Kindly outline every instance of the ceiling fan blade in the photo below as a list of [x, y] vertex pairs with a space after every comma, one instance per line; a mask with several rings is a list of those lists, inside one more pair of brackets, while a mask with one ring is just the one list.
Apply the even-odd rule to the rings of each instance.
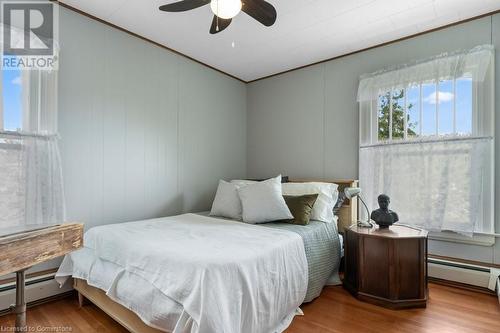
[[[215, 15], [214, 15], [210, 29], [210, 33], [213, 34], [219, 33], [228, 27], [232, 20], [233, 19], [223, 19], [219, 18]], [[218, 24], [218, 28], [217, 30], [217, 26]]]
[[277, 16], [276, 8], [266, 1], [262, 0], [242, 0], [243, 7], [242, 5], [242, 11], [261, 23], [266, 26], [271, 26], [275, 23]]
[[181, 12], [186, 11], [200, 7], [206, 5], [210, 3], [210, 0], [185, 0], [177, 2], [160, 6], [159, 9], [163, 11], [170, 12]]

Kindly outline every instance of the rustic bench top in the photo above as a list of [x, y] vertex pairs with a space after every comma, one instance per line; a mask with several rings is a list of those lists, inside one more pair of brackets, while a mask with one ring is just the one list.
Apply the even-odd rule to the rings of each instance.
[[32, 225], [10, 228], [0, 229], [0, 276], [25, 269], [48, 260], [64, 255], [81, 247], [83, 242], [83, 224], [77, 223], [67, 223], [69, 224], [51, 225]]

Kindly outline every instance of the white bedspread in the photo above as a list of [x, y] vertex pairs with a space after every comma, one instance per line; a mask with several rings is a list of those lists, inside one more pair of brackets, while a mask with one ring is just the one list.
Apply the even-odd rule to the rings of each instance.
[[[306, 258], [302, 239], [295, 233], [193, 214], [185, 214], [179, 216], [96, 227], [89, 230], [85, 235], [83, 251], [92, 252], [99, 262], [111, 262], [116, 269], [112, 286], [118, 284], [121, 276], [134, 275], [150, 283], [154, 288], [182, 306], [193, 322], [189, 327], [191, 332], [216, 333], [260, 332], [265, 333], [280, 332], [286, 328], [306, 295], [308, 274]], [[57, 277], [68, 275], [72, 268], [71, 258], [77, 258], [81, 254], [77, 252], [66, 258]], [[87, 272], [76, 274], [89, 276], [96, 265], [89, 263]], [[151, 299], [151, 295], [141, 300], [145, 307], [150, 307]], [[184, 323], [180, 323], [173, 331], [184, 332], [185, 318]], [[125, 307], [129, 304], [126, 300], [118, 299]]]

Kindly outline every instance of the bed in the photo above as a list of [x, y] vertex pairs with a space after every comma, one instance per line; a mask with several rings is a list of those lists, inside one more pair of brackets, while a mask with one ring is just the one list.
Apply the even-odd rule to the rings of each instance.
[[[85, 235], [84, 248], [65, 258], [55, 277], [62, 285], [72, 276], [81, 303], [87, 298], [132, 332], [282, 332], [300, 311], [299, 304], [311, 301], [318, 296], [325, 284], [339, 282], [338, 271], [342, 248], [339, 232], [356, 220], [356, 203], [345, 202], [340, 211], [338, 224], [312, 221], [307, 227], [283, 223], [268, 223], [261, 225], [252, 225], [202, 214], [186, 214], [164, 218], [102, 226], [90, 229]], [[338, 182], [340, 190], [346, 186], [356, 186], [355, 180]]]

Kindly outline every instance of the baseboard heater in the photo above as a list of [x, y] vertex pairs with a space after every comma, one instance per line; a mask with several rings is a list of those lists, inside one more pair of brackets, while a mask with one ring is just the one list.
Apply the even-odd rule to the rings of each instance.
[[[28, 307], [51, 301], [65, 297], [74, 292], [71, 284], [69, 283], [60, 288], [58, 283], [54, 280], [55, 273], [49, 273], [47, 274], [41, 275], [26, 279], [26, 288], [25, 295]], [[4, 284], [0, 285], [0, 316], [10, 313], [10, 305], [14, 303], [15, 299], [15, 282], [9, 282]]]
[[430, 278], [434, 278], [440, 280], [451, 281], [460, 284], [468, 285], [481, 288], [481, 289], [490, 291], [490, 293], [495, 294], [495, 289], [500, 301], [500, 270], [495, 268], [474, 264], [465, 263], [442, 259], [432, 258], [428, 258], [428, 274]]

